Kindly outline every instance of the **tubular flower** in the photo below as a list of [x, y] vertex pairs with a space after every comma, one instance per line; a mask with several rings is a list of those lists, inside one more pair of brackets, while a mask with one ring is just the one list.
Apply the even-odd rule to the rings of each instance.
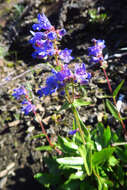
[[91, 73], [87, 73], [86, 70], [85, 65], [83, 62], [81, 66], [78, 64], [75, 65], [75, 75], [76, 81], [80, 83], [81, 84], [88, 84], [89, 80], [91, 77]]
[[48, 37], [47, 36], [44, 32], [35, 32], [31, 31], [31, 33], [33, 36], [29, 41], [31, 44], [35, 44], [37, 42], [35, 41], [44, 40]]
[[39, 90], [38, 90], [37, 94], [38, 92], [40, 99], [44, 94], [45, 96], [50, 95], [55, 92], [56, 92], [56, 91], [60, 86], [59, 82], [55, 75], [51, 75], [53, 76], [48, 77], [46, 81], [46, 86], [44, 87]]
[[53, 75], [47, 78], [46, 82], [46, 86], [41, 88], [42, 89], [39, 89], [37, 93], [38, 93], [40, 98], [44, 95], [46, 96], [51, 94], [55, 92], [59, 89], [62, 89], [63, 88], [65, 84], [64, 80], [67, 79], [72, 78], [73, 76], [73, 74], [70, 69], [66, 66], [68, 65], [64, 65], [61, 71], [57, 72], [54, 70], [52, 70]]
[[57, 34], [58, 33], [60, 38], [61, 38], [66, 34], [66, 30], [64, 29], [59, 29], [61, 30], [57, 30]]
[[77, 130], [78, 131], [80, 130], [78, 129], [70, 131], [68, 131], [70, 132], [67, 134], [72, 135], [76, 134]]
[[34, 29], [32, 30], [39, 30], [40, 31], [42, 29], [46, 30], [50, 30], [52, 27], [53, 29], [53, 27], [48, 19], [43, 12], [42, 14], [38, 14], [37, 19], [38, 19], [38, 23], [34, 24], [33, 24], [32, 28]]
[[94, 46], [88, 48], [89, 56], [91, 56], [91, 58], [90, 62], [92, 62], [96, 63], [100, 61], [103, 61], [103, 56], [102, 52], [103, 50], [106, 46], [105, 45], [105, 41], [103, 40], [99, 40], [93, 39], [92, 41], [94, 44]]
[[52, 42], [48, 40], [44, 41], [36, 41], [36, 45], [32, 46], [35, 48], [35, 52], [31, 55], [35, 58], [39, 58], [39, 59], [43, 58], [47, 56], [52, 56], [55, 52], [54, 47]]
[[65, 48], [65, 49], [60, 51], [59, 55], [60, 59], [64, 61], [65, 63], [69, 63], [73, 58], [71, 55], [72, 51], [71, 49]]
[[57, 72], [53, 70], [52, 72], [56, 75], [56, 78], [60, 81], [65, 81], [63, 80], [73, 78], [73, 74], [66, 64], [65, 64], [61, 70], [62, 71]]
[[15, 88], [13, 91], [15, 92], [11, 95], [18, 100], [19, 98], [20, 100], [20, 97], [24, 95], [25, 96], [26, 95], [26, 91], [24, 87], [22, 86], [18, 88]]
[[[55, 43], [55, 40], [61, 39], [66, 33], [66, 30], [64, 29], [55, 30], [55, 29], [51, 24], [47, 17], [46, 17], [44, 13], [40, 14], [39, 13], [37, 17], [38, 21], [38, 22], [34, 24], [33, 25], [32, 27], [34, 31], [30, 31], [33, 36], [29, 41], [32, 44], [35, 51], [32, 55], [34, 58], [40, 58], [38, 59], [47, 58], [47, 56], [51, 56], [56, 55], [58, 51], [57, 50]], [[43, 32], [41, 32], [41, 29], [46, 30]], [[35, 32], [35, 30], [38, 30], [38, 32]]]
[[25, 114], [26, 115], [33, 111], [35, 111], [35, 105], [34, 105], [30, 102], [25, 99], [21, 104], [23, 105], [22, 110]]

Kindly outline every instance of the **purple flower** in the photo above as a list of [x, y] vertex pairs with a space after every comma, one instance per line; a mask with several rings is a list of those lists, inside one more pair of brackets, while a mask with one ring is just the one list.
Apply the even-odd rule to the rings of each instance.
[[103, 58], [101, 57], [93, 57], [95, 56], [91, 57], [90, 62], [90, 63], [94, 62], [92, 63], [98, 63], [99, 61], [103, 61]]
[[58, 80], [55, 75], [50, 76], [48, 79], [47, 77], [46, 83], [46, 87], [47, 85], [50, 89], [54, 89], [58, 88]]
[[31, 44], [35, 44], [37, 40], [40, 41], [38, 40], [43, 40], [47, 38], [47, 35], [43, 32], [35, 32], [31, 31], [31, 32], [33, 36], [29, 41]]
[[36, 45], [33, 46], [35, 50], [35, 52], [31, 55], [35, 58], [37, 58], [41, 59], [47, 56], [51, 56], [55, 54], [55, 52], [54, 47], [52, 42], [48, 40], [44, 41], [36, 41]]
[[22, 86], [13, 90], [15, 92], [11, 95], [15, 97], [13, 98], [19, 99], [20, 99], [20, 98], [23, 94], [25, 96], [26, 95], [26, 91], [24, 87]]
[[57, 81], [64, 81], [66, 79], [72, 78], [73, 76], [73, 74], [66, 64], [65, 64], [61, 70], [62, 71], [57, 72], [53, 70], [51, 71], [57, 76], [55, 77], [59, 80]]
[[88, 48], [89, 56], [93, 56], [96, 57], [101, 54], [102, 54], [102, 49], [98, 48], [98, 46], [93, 46]]
[[26, 115], [33, 111], [35, 111], [35, 105], [34, 105], [30, 102], [25, 99], [22, 103], [23, 107], [22, 106], [22, 110], [25, 114]]
[[74, 135], [78, 130], [77, 129], [75, 130], [69, 131], [68, 135], [69, 134], [70, 135]]
[[60, 95], [63, 96], [65, 95], [65, 91], [63, 89], [61, 92], [60, 90]]
[[38, 90], [37, 94], [38, 92], [40, 99], [44, 94], [46, 96], [51, 94], [55, 92], [56, 92], [56, 91], [60, 86], [59, 82], [55, 75], [51, 75], [53, 76], [48, 77], [46, 81], [46, 86], [42, 88], [39, 90]]
[[53, 40], [57, 38], [57, 36], [56, 32], [51, 32], [53, 31], [49, 32], [47, 35], [47, 37], [49, 40]]
[[33, 30], [39, 30], [40, 31], [42, 29], [49, 30], [53, 28], [53, 27], [48, 19], [43, 12], [42, 14], [38, 14], [37, 19], [38, 17], [38, 23], [34, 24], [33, 24], [32, 28], [33, 26]]
[[38, 93], [40, 98], [44, 95], [46, 96], [51, 94], [55, 92], [59, 89], [62, 89], [63, 88], [65, 84], [64, 80], [72, 77], [73, 75], [69, 68], [68, 69], [67, 65], [64, 65], [64, 66], [61, 71], [57, 72], [54, 70], [52, 70], [53, 75], [47, 78], [46, 82], [46, 86], [41, 88], [42, 89], [39, 89], [37, 93]]
[[92, 42], [94, 42], [96, 46], [97, 46], [101, 49], [104, 49], [106, 47], [105, 42], [104, 40], [99, 40], [93, 39]]
[[91, 78], [91, 74], [86, 72], [85, 64], [83, 62], [81, 66], [78, 64], [75, 65], [75, 77], [77, 81], [78, 82], [82, 84], [87, 84], [90, 78]]
[[43, 95], [43, 88], [40, 88], [37, 92], [37, 93], [39, 96], [40, 99]]
[[103, 40], [99, 40], [93, 39], [92, 41], [94, 44], [94, 46], [88, 48], [89, 56], [91, 56], [91, 61], [89, 62], [93, 62], [96, 63], [102, 60], [103, 62], [103, 56], [102, 52], [103, 50], [106, 46], [105, 45], [105, 41]]
[[60, 51], [59, 55], [60, 59], [62, 59], [65, 63], [69, 63], [73, 58], [70, 54], [72, 53], [72, 50], [67, 48], [65, 48], [65, 49]]
[[32, 53], [32, 57], [35, 58], [41, 59], [47, 56], [47, 53], [43, 51], [40, 49]]
[[66, 34], [66, 30], [64, 29], [60, 29], [59, 31], [58, 29], [59, 36], [62, 37]]

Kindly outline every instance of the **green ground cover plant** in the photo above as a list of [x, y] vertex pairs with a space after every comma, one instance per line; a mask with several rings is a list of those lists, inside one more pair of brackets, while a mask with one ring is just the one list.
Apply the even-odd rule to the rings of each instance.
[[127, 184], [126, 180], [127, 174], [126, 170], [127, 158], [127, 144], [126, 140], [127, 134], [126, 127], [124, 121], [126, 118], [121, 116], [120, 110], [118, 107], [116, 99], [125, 81], [123, 79], [117, 87], [113, 90], [110, 83], [106, 69], [109, 66], [103, 54], [103, 50], [106, 46], [104, 40], [98, 40], [94, 39], [92, 40], [93, 46], [88, 48], [88, 54], [90, 58], [90, 64], [99, 64], [104, 73], [110, 93], [110, 99], [106, 99], [105, 104], [108, 112], [121, 124], [121, 128], [118, 130], [112, 130], [112, 126], [106, 125], [102, 122], [98, 122], [91, 128], [87, 128], [85, 124], [82, 120], [78, 111], [78, 107], [91, 105], [93, 103], [85, 100], [88, 97], [83, 94], [76, 95], [81, 89], [88, 90], [84, 87], [88, 86], [92, 75], [88, 72], [84, 63], [74, 63], [71, 69], [71, 63], [75, 58], [71, 56], [72, 50], [67, 48], [63, 50], [60, 49], [60, 41], [66, 33], [66, 29], [55, 29], [43, 12], [42, 14], [38, 14], [37, 23], [33, 24], [31, 32], [32, 36], [30, 42], [34, 49], [33, 58], [44, 59], [49, 61], [45, 63], [52, 69], [52, 75], [46, 78], [45, 86], [41, 87], [37, 90], [37, 94], [42, 101], [47, 96], [51, 95], [57, 91], [63, 98], [64, 102], [57, 114], [62, 110], [66, 110], [69, 109], [73, 114], [72, 130], [69, 132], [67, 137], [58, 136], [57, 143], [53, 143], [47, 134], [42, 122], [36, 111], [36, 106], [34, 103], [34, 97], [31, 86], [27, 83], [26, 86], [21, 85], [13, 90], [13, 97], [17, 99], [22, 105], [22, 110], [26, 115], [32, 112], [40, 125], [42, 130], [42, 135], [44, 135], [48, 141], [49, 145], [38, 147], [37, 150], [53, 152], [52, 151], [56, 151], [56, 156], [48, 157], [45, 160], [49, 169], [47, 173], [38, 173], [34, 176], [46, 189], [69, 190], [76, 190], [78, 189], [83, 190], [88, 189], [95, 190], [93, 189], [103, 190], [112, 189], [110, 190], [125, 188], [126, 190]]

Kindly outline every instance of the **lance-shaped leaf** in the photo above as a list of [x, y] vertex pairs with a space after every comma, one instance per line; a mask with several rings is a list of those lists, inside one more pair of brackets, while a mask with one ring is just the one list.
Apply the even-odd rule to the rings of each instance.
[[75, 99], [73, 103], [73, 104], [75, 107], [84, 106], [90, 105], [92, 103], [89, 101], [85, 101], [82, 99]]
[[124, 80], [121, 81], [121, 82], [114, 91], [113, 93], [113, 97], [116, 97], [124, 83]]
[[85, 177], [84, 173], [81, 169], [81, 171], [77, 171], [77, 172], [71, 174], [69, 177], [70, 180], [77, 179], [81, 179], [82, 181]]
[[92, 171], [92, 146], [89, 142], [89, 144], [86, 144], [86, 146], [83, 146], [83, 145], [78, 148], [80, 149], [78, 149], [83, 159], [85, 168], [88, 175], [89, 177], [91, 175]]
[[52, 147], [47, 145], [48, 146], [41, 146], [34, 149], [41, 151], [46, 151], [44, 150], [49, 151], [50, 151], [54, 149]]
[[64, 158], [59, 158], [55, 160], [60, 164], [69, 165], [78, 166], [79, 164], [79, 166], [83, 165], [83, 158], [81, 157], [62, 157]]
[[114, 105], [108, 100], [106, 100], [106, 105], [114, 118], [118, 120], [122, 120], [119, 118], [118, 112]]
[[90, 141], [91, 137], [90, 139], [90, 134], [85, 125], [80, 117], [80, 116], [77, 110], [73, 104], [72, 106], [73, 112], [77, 113], [76, 114], [77, 119], [76, 117], [75, 119], [76, 121], [75, 125], [76, 124], [75, 128], [77, 128], [75, 129], [79, 128], [78, 123], [78, 119], [80, 124], [80, 125], [84, 133], [85, 140]]
[[111, 131], [109, 126], [105, 129], [104, 130], [103, 138], [105, 147], [109, 145], [111, 140]]
[[66, 138], [58, 136], [58, 144], [59, 144], [61, 149], [62, 149], [63, 152], [74, 153], [76, 153], [77, 149], [78, 149], [78, 147], [75, 143], [71, 141], [70, 143]]
[[71, 107], [71, 106], [66, 100], [63, 105], [61, 107], [57, 112], [57, 113], [63, 110], [65, 110]]

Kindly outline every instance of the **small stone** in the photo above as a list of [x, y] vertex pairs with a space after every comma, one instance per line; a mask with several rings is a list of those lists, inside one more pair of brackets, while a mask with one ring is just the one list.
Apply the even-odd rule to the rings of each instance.
[[36, 127], [32, 126], [28, 128], [29, 129], [26, 131], [31, 133], [35, 128]]
[[0, 189], [3, 189], [7, 181], [7, 177], [5, 177], [1, 179], [0, 182]]

